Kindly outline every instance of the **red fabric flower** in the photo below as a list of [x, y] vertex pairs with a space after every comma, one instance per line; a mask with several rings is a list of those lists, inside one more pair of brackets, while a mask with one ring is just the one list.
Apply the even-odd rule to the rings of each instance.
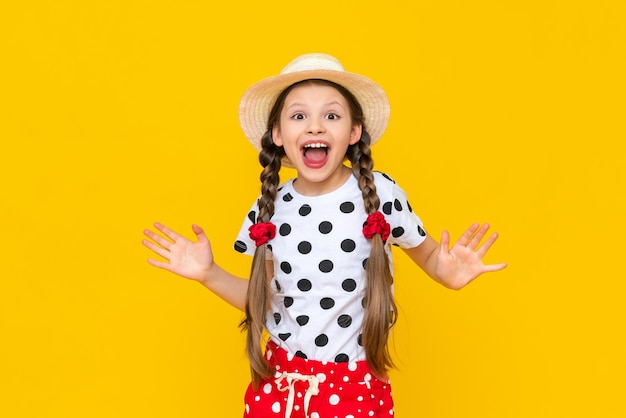
[[371, 239], [375, 234], [380, 234], [383, 241], [385, 243], [390, 234], [390, 225], [386, 221], [383, 214], [377, 211], [369, 215], [363, 227], [363, 234], [367, 239]]
[[257, 223], [250, 226], [249, 230], [250, 234], [249, 235], [251, 239], [255, 241], [257, 247], [261, 245], [266, 244], [269, 240], [274, 238], [276, 233], [276, 227], [273, 223], [269, 222], [265, 222], [263, 223]]

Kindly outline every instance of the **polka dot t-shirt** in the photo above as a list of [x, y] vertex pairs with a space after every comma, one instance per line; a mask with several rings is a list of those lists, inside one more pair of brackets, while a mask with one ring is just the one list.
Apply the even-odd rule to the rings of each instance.
[[[319, 196], [304, 196], [295, 191], [292, 179], [280, 187], [275, 204], [275, 212], [270, 221], [276, 225], [276, 237], [268, 242], [274, 265], [274, 276], [271, 281], [271, 304], [266, 326], [272, 340], [287, 351], [300, 357], [322, 361], [344, 362], [366, 360], [361, 341], [361, 326], [364, 315], [363, 301], [365, 284], [365, 266], [370, 253], [371, 243], [363, 236], [362, 228], [367, 216], [364, 209], [362, 195], [355, 178], [351, 176], [338, 190]], [[422, 243], [426, 235], [421, 221], [413, 211], [403, 190], [388, 176], [375, 171], [374, 178], [381, 205], [380, 209], [391, 227], [391, 234], [386, 243], [386, 251], [391, 258], [390, 244], [409, 249]], [[249, 237], [249, 228], [256, 219], [258, 207], [255, 202], [244, 222], [234, 245], [235, 250], [250, 255], [254, 254], [255, 244]]]

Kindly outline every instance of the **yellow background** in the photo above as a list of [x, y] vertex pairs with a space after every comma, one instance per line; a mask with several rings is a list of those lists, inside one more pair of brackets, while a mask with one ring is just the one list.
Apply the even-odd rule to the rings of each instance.
[[436, 1], [238, 2], [182, 1], [5, 1], [0, 8], [0, 417], [239, 417], [249, 373], [237, 324], [242, 315], [197, 285], [148, 266], [141, 230], [157, 219], [189, 235], [191, 222], [206, 227], [219, 262], [237, 274], [247, 275], [249, 259], [231, 250], [233, 238], [259, 188], [256, 154], [239, 129], [236, 110], [241, 93], [253, 82], [277, 73], [291, 58], [306, 52], [327, 52], [338, 57], [347, 69], [369, 75], [387, 90], [392, 106], [391, 125], [374, 152], [377, 169], [390, 173], [409, 194], [413, 205], [437, 240], [445, 228], [456, 238], [472, 221], [491, 222], [502, 237], [486, 260], [511, 264], [504, 272], [488, 275], [459, 292], [448, 291], [425, 277], [401, 252], [396, 253], [397, 289], [401, 317], [393, 339], [399, 370], [392, 374], [397, 415], [401, 417], [442, 418], [475, 417], [624, 417], [625, 361], [624, 327], [625, 157], [625, 5], [619, 0]]

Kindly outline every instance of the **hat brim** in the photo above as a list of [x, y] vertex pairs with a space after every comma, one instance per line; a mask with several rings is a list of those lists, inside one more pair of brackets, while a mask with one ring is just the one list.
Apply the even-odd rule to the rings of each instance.
[[[387, 96], [383, 89], [369, 78], [358, 74], [341, 71], [321, 69], [317, 70], [307, 70], [273, 76], [260, 81], [253, 85], [244, 93], [240, 102], [239, 111], [240, 124], [246, 137], [257, 150], [261, 150], [261, 138], [268, 129], [267, 123], [270, 111], [280, 93], [285, 89], [295, 83], [310, 79], [324, 79], [341, 85], [349, 90], [355, 97], [363, 109], [365, 127], [371, 138], [370, 145], [375, 144], [382, 136], [387, 126], [390, 113], [390, 108]], [[291, 167], [291, 164], [286, 157], [283, 161], [283, 165]]]

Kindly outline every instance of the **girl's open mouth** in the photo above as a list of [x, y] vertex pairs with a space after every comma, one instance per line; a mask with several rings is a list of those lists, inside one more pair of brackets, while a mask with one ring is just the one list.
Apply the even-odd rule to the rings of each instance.
[[329, 148], [327, 144], [320, 142], [314, 142], [303, 145], [305, 146], [302, 149], [303, 161], [306, 166], [310, 168], [319, 168], [323, 166], [326, 162], [328, 157]]

